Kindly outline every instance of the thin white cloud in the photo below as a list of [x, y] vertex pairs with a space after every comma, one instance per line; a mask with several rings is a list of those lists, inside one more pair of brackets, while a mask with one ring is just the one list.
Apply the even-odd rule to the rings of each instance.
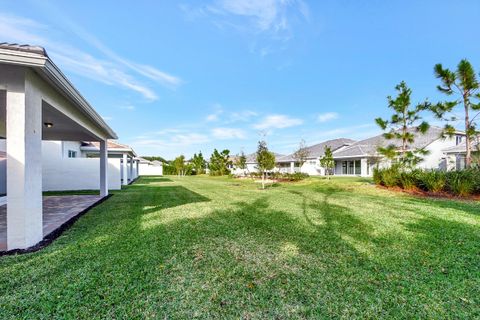
[[261, 0], [222, 0], [217, 2], [216, 10], [220, 13], [225, 13], [244, 17], [251, 20], [256, 30], [262, 32], [269, 31], [267, 32], [277, 33], [288, 30], [290, 28], [288, 11], [293, 8], [299, 11], [306, 19], [310, 16], [308, 7], [302, 0]]
[[317, 120], [318, 122], [322, 123], [337, 119], [339, 117], [338, 113], [334, 112], [329, 112], [325, 113], [318, 115]]
[[210, 122], [215, 122], [220, 120], [220, 117], [221, 115], [224, 111], [222, 105], [221, 105], [217, 103], [213, 105], [213, 106], [215, 110], [214, 112], [210, 114], [205, 117], [205, 121]]
[[185, 146], [185, 145], [200, 144], [209, 142], [210, 140], [207, 135], [196, 133], [187, 133], [183, 134], [178, 134], [173, 136], [171, 140], [175, 144]]
[[286, 115], [275, 114], [277, 115], [271, 115], [267, 116], [261, 121], [255, 124], [253, 128], [261, 130], [276, 129], [281, 129], [295, 126], [303, 124], [303, 120], [297, 118], [293, 118]]
[[122, 87], [137, 92], [150, 102], [159, 98], [154, 90], [140, 81], [133, 74], [126, 72], [129, 70], [147, 79], [152, 80], [164, 86], [174, 88], [182, 83], [181, 79], [159, 70], [151, 66], [131, 62], [121, 57], [108, 48], [94, 37], [76, 25], [69, 19], [60, 19], [70, 28], [73, 33], [101, 52], [105, 57], [101, 59], [68, 44], [52, 41], [48, 36], [50, 28], [33, 20], [26, 18], [4, 14], [0, 14], [0, 38], [4, 41], [45, 46], [52, 59], [63, 68], [77, 74], [102, 83]]
[[126, 110], [133, 111], [137, 108], [136, 107], [132, 105], [124, 105], [126, 106], [121, 106], [120, 109]]
[[257, 114], [259, 113], [249, 110], [245, 110], [237, 112], [232, 112], [229, 116], [228, 122], [230, 123], [239, 122], [245, 122], [249, 121], [253, 118], [259, 115]]
[[199, 19], [209, 19], [211, 23], [221, 30], [233, 30], [241, 34], [246, 34], [255, 39], [250, 45], [250, 51], [258, 54], [263, 57], [276, 51], [285, 49], [283, 43], [279, 48], [274, 42], [279, 42], [284, 43], [293, 38], [294, 25], [306, 21], [310, 21], [310, 11], [308, 5], [302, 0], [213, 0], [210, 4], [202, 6], [195, 6], [183, 4], [179, 6], [184, 13], [185, 17], [190, 20]]
[[235, 128], [225, 128], [220, 127], [212, 129], [212, 134], [214, 138], [219, 139], [226, 139], [224, 140], [231, 139], [244, 139], [246, 138], [246, 134], [244, 130]]
[[205, 119], [208, 122], [214, 122], [219, 120], [219, 114], [217, 113], [214, 113], [207, 115]]
[[145, 135], [138, 137], [132, 141], [132, 144], [135, 145], [151, 147], [157, 147], [161, 148], [168, 147], [183, 148], [192, 145], [199, 145], [210, 142], [210, 140], [208, 136], [204, 134], [191, 132], [192, 133], [180, 133], [168, 135], [161, 137], [154, 137]]

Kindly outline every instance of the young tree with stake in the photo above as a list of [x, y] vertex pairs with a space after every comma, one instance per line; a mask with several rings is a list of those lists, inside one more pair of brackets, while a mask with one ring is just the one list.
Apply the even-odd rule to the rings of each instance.
[[333, 170], [335, 163], [333, 158], [333, 154], [331, 148], [328, 146], [326, 146], [324, 151], [324, 155], [320, 160], [320, 162], [321, 166], [325, 168], [325, 174], [327, 177], [327, 179], [330, 179], [330, 175], [332, 170]]
[[259, 171], [262, 173], [262, 189], [265, 189], [265, 184], [266, 174], [268, 170], [270, 170], [274, 169], [275, 165], [275, 155], [271, 152], [268, 150], [267, 143], [263, 140], [258, 142], [258, 146], [256, 155], [258, 166]]
[[247, 169], [247, 163], [246, 165], [247, 160], [246, 156], [243, 151], [242, 151], [240, 155], [237, 155], [236, 160], [235, 158], [235, 163], [234, 163], [237, 168], [242, 170], [243, 174], [244, 174], [245, 169]]
[[304, 139], [302, 139], [299, 144], [299, 145], [298, 149], [294, 152], [293, 157], [296, 162], [299, 163], [299, 164], [300, 169], [306, 161], [309, 155], [309, 152]]

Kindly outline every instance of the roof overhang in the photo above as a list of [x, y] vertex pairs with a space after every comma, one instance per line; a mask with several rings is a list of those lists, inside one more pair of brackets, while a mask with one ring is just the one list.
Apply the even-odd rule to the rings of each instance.
[[6, 64], [17, 65], [31, 68], [54, 87], [64, 96], [81, 112], [93, 121], [105, 134], [107, 139], [116, 139], [118, 138], [116, 134], [107, 124], [73, 85], [53, 62], [45, 53], [20, 51], [0, 48], [0, 63]]
[[[135, 157], [137, 157], [137, 155], [133, 149], [125, 148], [108, 148], [108, 153], [112, 154], [119, 153], [117, 154], [129, 153], [133, 155]], [[98, 153], [100, 148], [88, 146], [81, 146], [80, 149], [81, 151]]]

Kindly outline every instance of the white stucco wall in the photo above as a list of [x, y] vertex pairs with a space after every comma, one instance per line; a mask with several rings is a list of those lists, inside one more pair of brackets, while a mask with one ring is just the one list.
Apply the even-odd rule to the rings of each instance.
[[[75, 190], [82, 190], [99, 189], [100, 185], [100, 158], [69, 158], [65, 156], [61, 141], [42, 141], [42, 151], [43, 191], [50, 191]], [[121, 189], [120, 167], [120, 158], [108, 158], [108, 188], [112, 190], [117, 190]]]
[[314, 176], [324, 175], [326, 170], [322, 167], [321, 167], [319, 159], [308, 159], [302, 166], [300, 170], [300, 172], [305, 173], [309, 175]]
[[418, 168], [425, 169], [437, 169], [446, 170], [448, 166], [448, 162], [445, 155], [442, 150], [452, 147], [456, 145], [456, 141], [455, 137], [451, 137], [453, 138], [438, 139], [432, 143], [425, 149], [429, 151], [429, 154], [425, 156], [423, 161], [419, 165], [418, 163]]
[[139, 166], [139, 176], [151, 176], [149, 175], [156, 176], [162, 176], [163, 174], [163, 166], [156, 166], [150, 165], [146, 163], [140, 163]]
[[[81, 142], [77, 141], [62, 141], [61, 146], [62, 146], [62, 150], [61, 150], [63, 158], [68, 158], [68, 152], [69, 150], [77, 152], [76, 153], [76, 157], [86, 157], [85, 153], [84, 153], [80, 150], [81, 144]], [[44, 145], [46, 141], [44, 141]]]

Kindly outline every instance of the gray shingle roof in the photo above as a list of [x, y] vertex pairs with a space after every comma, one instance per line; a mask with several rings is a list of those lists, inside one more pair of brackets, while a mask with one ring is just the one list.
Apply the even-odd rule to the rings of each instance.
[[33, 53], [40, 54], [46, 57], [48, 56], [45, 49], [43, 47], [39, 46], [35, 46], [24, 44], [20, 44], [3, 42], [1, 43], [0, 44], [0, 49], [5, 49], [17, 51], [28, 52]]
[[[380, 147], [385, 147], [392, 144], [398, 147], [401, 147], [401, 141], [397, 139], [387, 140], [382, 134], [370, 138], [353, 143], [352, 145], [341, 150], [332, 153], [335, 158], [361, 156], [373, 156], [378, 155], [377, 148]], [[443, 130], [442, 128], [432, 126], [424, 135], [416, 131], [416, 129], [411, 129], [410, 132], [415, 132], [415, 140], [414, 144], [408, 146], [412, 149], [424, 148], [434, 141], [440, 138]]]
[[[257, 162], [256, 157], [257, 156], [256, 153], [253, 153], [246, 155], [247, 163], [255, 163]], [[284, 157], [284, 155], [277, 153], [273, 152], [275, 156], [276, 159], [283, 157]]]
[[[442, 150], [443, 152], [448, 153], [466, 153], [466, 141], [464, 141], [459, 144], [455, 146]], [[472, 151], [479, 151], [480, 149], [480, 141], [476, 140], [478, 141], [472, 141], [471, 143], [471, 147]]]
[[[306, 148], [308, 153], [308, 159], [314, 158], [318, 158], [323, 156], [325, 151], [325, 147], [329, 146], [333, 152], [334, 151], [340, 149], [341, 147], [348, 146], [354, 143], [356, 141], [351, 139], [343, 138], [337, 138], [339, 139], [328, 140], [311, 146]], [[277, 162], [291, 162], [296, 160], [293, 153], [286, 156], [277, 159]]]

